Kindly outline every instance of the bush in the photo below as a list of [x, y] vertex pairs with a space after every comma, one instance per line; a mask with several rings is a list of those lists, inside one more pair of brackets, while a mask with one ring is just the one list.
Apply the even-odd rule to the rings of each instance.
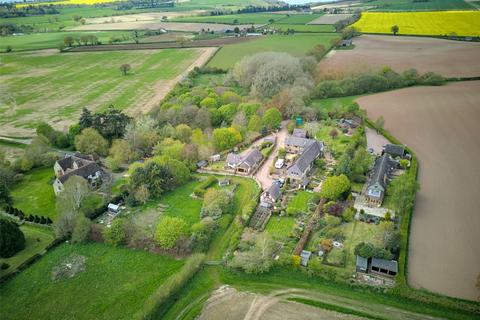
[[355, 254], [365, 258], [369, 258], [392, 259], [393, 255], [389, 251], [382, 248], [377, 247], [370, 243], [361, 242], [361, 243], [356, 246], [354, 250]]
[[177, 217], [173, 217], [165, 216], [157, 226], [155, 235], [155, 239], [160, 246], [165, 249], [170, 249], [174, 248], [179, 240], [183, 237], [187, 236], [189, 231], [188, 226], [184, 220]]
[[120, 218], [118, 218], [114, 220], [113, 221], [110, 228], [105, 228], [103, 232], [103, 237], [105, 242], [113, 246], [117, 246], [124, 243], [126, 236], [125, 220]]
[[297, 208], [293, 207], [288, 207], [286, 210], [286, 214], [289, 216], [295, 216], [299, 214], [300, 212], [301, 211]]
[[23, 233], [17, 224], [13, 222], [4, 219], [0, 219], [0, 257], [5, 258], [11, 257], [17, 253], [25, 248], [25, 238]]
[[1, 270], [5, 270], [9, 268], [10, 266], [8, 263], [4, 262], [3, 262], [0, 267]]
[[354, 208], [350, 207], [343, 212], [342, 217], [345, 222], [349, 222], [353, 221], [353, 219], [356, 213], [356, 210]]
[[73, 243], [81, 243], [86, 241], [89, 235], [91, 228], [91, 224], [92, 224], [91, 220], [87, 218], [83, 215], [79, 215], [76, 219], [75, 221], [75, 225], [73, 230], [71, 239]]

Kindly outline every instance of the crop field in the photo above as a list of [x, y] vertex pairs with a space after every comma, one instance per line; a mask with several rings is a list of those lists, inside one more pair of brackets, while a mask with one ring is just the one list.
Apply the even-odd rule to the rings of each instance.
[[292, 29], [296, 31], [297, 32], [311, 32], [313, 33], [326, 32], [328, 33], [335, 32], [333, 25], [313, 25], [291, 24], [287, 24], [275, 23], [271, 25], [269, 25], [269, 27], [273, 27], [285, 31], [288, 29]]
[[401, 0], [376, 0], [365, 3], [367, 4], [365, 5], [378, 7], [370, 9], [373, 11], [411, 11], [415, 10], [419, 11], [424, 10], [471, 10], [473, 7], [464, 0], [435, 0], [423, 1]]
[[[127, 1], [125, 0], [60, 0], [62, 1], [46, 2], [35, 2], [34, 6], [35, 5], [53, 5], [51, 4], [60, 5], [93, 5], [107, 3], [119, 1]], [[17, 7], [24, 7], [32, 4], [18, 4]]]
[[[0, 319], [31, 319], [33, 314], [39, 319], [132, 319], [133, 315], [142, 305], [144, 300], [166, 279], [181, 268], [184, 262], [161, 256], [124, 248], [116, 248], [101, 244], [94, 243], [82, 245], [64, 244], [46, 254], [42, 259], [13, 279], [4, 284], [0, 288]], [[52, 270], [74, 254], [86, 257], [85, 270], [76, 274], [73, 278], [52, 280]]]
[[449, 35], [453, 33], [459, 36], [480, 36], [480, 11], [439, 11], [437, 12], [367, 12], [363, 13], [361, 19], [352, 25], [365, 33], [382, 33], [391, 34], [391, 27], [395, 25], [399, 26], [399, 35]]
[[287, 24], [300, 24], [302, 25], [307, 24], [314, 20], [324, 15], [320, 13], [314, 13], [312, 14], [291, 14], [288, 16], [284, 18], [279, 21], [276, 21], [276, 23]]
[[385, 129], [411, 148], [417, 155], [419, 162], [419, 182], [421, 187], [417, 194], [415, 209], [413, 213], [410, 239], [408, 275], [410, 284], [415, 287], [425, 289], [447, 295], [473, 300], [478, 298], [478, 290], [474, 287], [480, 263], [478, 232], [480, 225], [478, 186], [480, 175], [478, 168], [478, 159], [480, 155], [478, 120], [480, 116], [480, 81], [458, 82], [439, 87], [416, 87], [362, 97], [357, 100], [361, 107], [367, 110], [368, 116], [373, 119], [381, 115], [385, 118]]
[[47, 227], [24, 224], [20, 228], [24, 235], [26, 240], [24, 249], [16, 254], [12, 257], [8, 258], [0, 258], [0, 264], [4, 263], [8, 263], [10, 266], [7, 270], [0, 270], [0, 277], [11, 272], [32, 256], [41, 252], [55, 239], [54, 234], [52, 229]]
[[480, 50], [480, 43], [474, 43], [419, 37], [402, 37], [363, 35], [354, 39], [355, 48], [351, 50], [332, 50], [319, 64], [321, 72], [325, 74], [344, 74], [378, 70], [386, 65], [399, 72], [412, 68], [417, 69], [420, 73], [434, 72], [447, 77], [471, 77], [480, 76], [480, 62], [478, 58]]
[[16, 185], [15, 186], [12, 191], [12, 195], [14, 207], [22, 210], [27, 215], [36, 215], [49, 217], [54, 221], [57, 215], [55, 204], [55, 197], [52, 185], [55, 175], [52, 168], [43, 168], [41, 169], [35, 169], [24, 175], [21, 182]]
[[272, 21], [280, 21], [288, 16], [283, 14], [267, 13], [246, 13], [244, 14], [218, 15], [216, 16], [199, 16], [187, 17], [172, 19], [172, 21], [184, 22], [207, 23], [237, 24], [266, 24]]
[[[132, 114], [148, 110], [152, 106], [159, 102], [177, 81], [180, 74], [189, 70], [194, 66], [205, 62], [214, 51], [209, 48], [200, 49], [121, 51], [115, 52], [67, 53], [60, 54], [54, 51], [41, 51], [25, 53], [16, 53], [3, 55], [0, 70], [2, 86], [2, 102], [0, 106], [0, 133], [7, 134], [8, 128], [16, 127], [18, 132], [28, 133], [41, 121], [56, 123], [58, 129], [63, 129], [76, 120], [83, 106], [97, 111], [106, 108], [111, 104]], [[131, 72], [125, 76], [119, 70], [120, 65], [125, 63], [131, 64]]]
[[256, 53], [269, 51], [280, 52], [285, 52], [294, 55], [302, 55], [318, 44], [322, 44], [328, 49], [331, 45], [331, 40], [338, 37], [338, 34], [332, 33], [323, 33], [321, 34], [298, 34], [291, 36], [277, 35], [264, 37], [239, 44], [228, 45], [221, 48], [208, 64], [209, 66], [223, 68], [231, 68], [240, 60], [245, 56], [251, 55]]
[[334, 24], [339, 21], [342, 20], [346, 19], [353, 15], [350, 14], [325, 14], [308, 23], [309, 24], [311, 25]]
[[58, 32], [38, 33], [15, 36], [2, 37], [0, 43], [0, 51], [4, 51], [8, 46], [12, 48], [13, 51], [19, 51], [41, 49], [57, 48], [63, 43], [65, 37], [70, 36], [77, 38], [81, 36], [88, 35], [96, 36], [101, 43], [106, 44], [113, 38], [120, 39], [124, 42], [130, 43], [134, 42], [134, 37], [133, 32], [123, 31], [101, 31], [97, 32], [93, 31], [94, 32]]

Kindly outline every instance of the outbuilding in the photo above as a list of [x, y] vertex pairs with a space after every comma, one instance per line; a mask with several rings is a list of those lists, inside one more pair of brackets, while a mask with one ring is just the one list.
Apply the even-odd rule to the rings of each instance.
[[305, 267], [307, 266], [310, 258], [312, 254], [312, 252], [311, 251], [303, 250], [302, 251], [300, 255], [301, 259], [301, 265]]

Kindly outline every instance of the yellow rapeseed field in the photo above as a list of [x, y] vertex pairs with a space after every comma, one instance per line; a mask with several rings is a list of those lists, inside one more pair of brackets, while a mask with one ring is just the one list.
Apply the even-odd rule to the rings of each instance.
[[48, 5], [52, 4], [57, 5], [93, 5], [103, 3], [105, 3], [122, 1], [124, 0], [64, 0], [60, 1], [48, 2], [49, 1], [43, 2], [28, 3], [22, 4], [17, 4], [16, 7], [23, 7], [31, 5]]
[[361, 19], [352, 25], [365, 33], [391, 33], [391, 27], [396, 24], [399, 28], [399, 34], [412, 35], [448, 35], [455, 33], [460, 36], [480, 36], [480, 11], [434, 11], [430, 12], [400, 12], [396, 13], [386, 12], [368, 12], [362, 13]]

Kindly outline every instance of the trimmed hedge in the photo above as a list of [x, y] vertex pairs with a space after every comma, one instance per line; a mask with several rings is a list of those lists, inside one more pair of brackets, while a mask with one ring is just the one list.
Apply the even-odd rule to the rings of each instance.
[[203, 197], [207, 189], [211, 186], [218, 181], [216, 177], [212, 176], [209, 176], [201, 182], [194, 190], [194, 194], [198, 197]]

